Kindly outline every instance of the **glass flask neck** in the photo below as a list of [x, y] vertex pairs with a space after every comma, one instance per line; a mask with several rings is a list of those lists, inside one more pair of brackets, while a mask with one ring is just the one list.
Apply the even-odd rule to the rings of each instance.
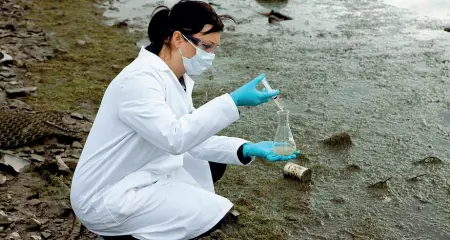
[[283, 125], [284, 126], [289, 125], [289, 111], [285, 110], [280, 110], [282, 111], [278, 111], [277, 113], [279, 121], [279, 125]]

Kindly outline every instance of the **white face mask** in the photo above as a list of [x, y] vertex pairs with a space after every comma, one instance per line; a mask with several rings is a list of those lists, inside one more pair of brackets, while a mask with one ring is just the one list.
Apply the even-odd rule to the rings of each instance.
[[202, 49], [197, 47], [183, 35], [183, 36], [196, 50], [196, 54], [191, 58], [190, 59], [183, 56], [182, 50], [178, 48], [179, 51], [182, 56], [183, 63], [187, 74], [196, 76], [201, 74], [211, 66], [215, 58], [215, 54], [207, 52]]

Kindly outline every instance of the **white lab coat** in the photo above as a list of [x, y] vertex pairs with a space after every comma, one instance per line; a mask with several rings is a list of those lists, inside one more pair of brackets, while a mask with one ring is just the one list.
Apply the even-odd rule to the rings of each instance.
[[182, 87], [178, 80], [167, 64], [157, 56], [142, 48], [138, 57], [119, 74], [108, 86], [74, 174], [71, 191], [71, 204], [78, 218], [90, 230], [101, 235], [132, 235], [137, 239], [165, 240], [188, 239], [198, 236], [213, 227], [232, 208], [232, 203], [227, 199], [214, 193], [214, 188], [208, 161], [230, 164], [242, 165], [237, 156], [237, 150], [246, 140], [230, 137], [214, 136], [220, 131], [239, 119], [239, 112], [228, 93], [214, 99], [197, 109], [194, 109], [191, 96], [194, 83], [190, 77], [185, 74], [186, 92]]

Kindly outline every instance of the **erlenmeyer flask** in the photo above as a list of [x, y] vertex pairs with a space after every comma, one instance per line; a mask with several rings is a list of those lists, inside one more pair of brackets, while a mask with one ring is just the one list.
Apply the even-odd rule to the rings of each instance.
[[278, 118], [279, 120], [276, 134], [274, 140], [274, 144], [272, 150], [275, 153], [281, 155], [288, 155], [293, 154], [296, 150], [296, 145], [290, 128], [289, 121], [289, 111], [287, 110], [282, 110], [277, 112]]

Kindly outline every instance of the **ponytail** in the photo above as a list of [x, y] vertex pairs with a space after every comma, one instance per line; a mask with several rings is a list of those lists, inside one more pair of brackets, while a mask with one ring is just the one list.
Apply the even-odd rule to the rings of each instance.
[[167, 32], [170, 30], [168, 25], [170, 9], [164, 6], [159, 6], [153, 11], [152, 18], [148, 26], [148, 36], [151, 43], [146, 49], [157, 55], [158, 55], [162, 48], [167, 37]]
[[165, 44], [170, 41], [174, 31], [179, 31], [186, 35], [192, 35], [200, 32], [206, 24], [212, 25], [212, 28], [203, 34], [208, 34], [214, 32], [223, 32], [224, 26], [221, 19], [230, 19], [234, 21], [234, 19], [227, 15], [221, 15], [219, 16], [211, 6], [211, 5], [203, 1], [185, 0], [181, 0], [171, 8], [171, 9], [165, 6], [160, 6], [155, 9], [152, 14], [152, 18], [148, 26], [148, 36], [151, 44], [145, 48], [158, 56], [160, 52]]

